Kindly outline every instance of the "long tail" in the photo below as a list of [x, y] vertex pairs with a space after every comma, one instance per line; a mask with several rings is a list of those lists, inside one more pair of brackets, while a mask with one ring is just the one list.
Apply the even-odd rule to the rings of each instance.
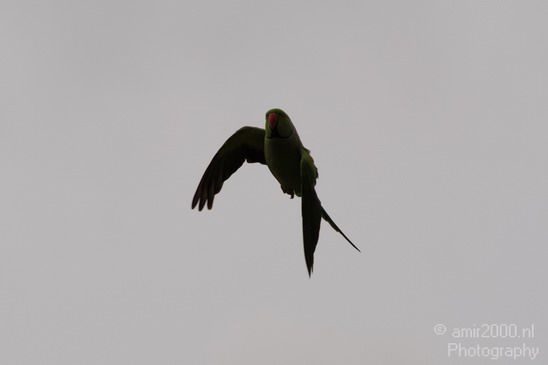
[[322, 208], [322, 218], [330, 224], [333, 229], [341, 234], [358, 252], [361, 252], [359, 248], [353, 244], [349, 238], [345, 235], [335, 223], [327, 213], [323, 207]]

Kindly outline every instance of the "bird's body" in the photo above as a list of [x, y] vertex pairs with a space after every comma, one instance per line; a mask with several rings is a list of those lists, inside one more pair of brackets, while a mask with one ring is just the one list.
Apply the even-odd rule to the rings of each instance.
[[267, 165], [272, 174], [280, 184], [283, 192], [293, 197], [295, 195], [302, 198], [303, 234], [306, 264], [310, 276], [313, 265], [313, 256], [319, 236], [320, 223], [322, 217], [355, 248], [360, 251], [344, 234], [331, 219], [320, 203], [314, 188], [318, 174], [317, 169], [308, 149], [304, 147], [296, 130], [287, 114], [279, 109], [272, 109], [266, 113], [265, 129], [250, 127], [243, 127], [236, 132], [226, 141], [213, 158], [206, 170], [198, 186], [192, 202], [192, 209], [198, 204], [201, 211], [207, 202], [208, 210], [212, 208], [214, 196], [220, 191], [223, 184], [244, 162], [259, 162]]
[[266, 163], [272, 174], [280, 184], [285, 194], [301, 196], [301, 181], [300, 164], [304, 148], [296, 131], [289, 137], [284, 139], [280, 138], [265, 138], [264, 146]]

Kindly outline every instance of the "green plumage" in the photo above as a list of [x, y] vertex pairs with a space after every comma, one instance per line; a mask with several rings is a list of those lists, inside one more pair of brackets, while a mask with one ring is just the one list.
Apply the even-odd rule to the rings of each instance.
[[325, 220], [351, 244], [355, 249], [359, 250], [338, 227], [323, 208], [314, 188], [318, 176], [318, 172], [310, 153], [303, 145], [293, 124], [285, 112], [279, 109], [271, 109], [266, 114], [265, 129], [250, 127], [244, 127], [235, 132], [223, 145], [215, 155], [203, 175], [192, 201], [192, 210], [197, 204], [200, 212], [207, 203], [208, 210], [212, 208], [214, 197], [221, 189], [224, 182], [245, 162], [266, 164], [273, 175], [280, 184], [282, 191], [293, 198], [295, 195], [302, 198], [303, 239], [306, 265], [310, 276], [312, 272], [315, 250], [319, 237], [321, 218]]

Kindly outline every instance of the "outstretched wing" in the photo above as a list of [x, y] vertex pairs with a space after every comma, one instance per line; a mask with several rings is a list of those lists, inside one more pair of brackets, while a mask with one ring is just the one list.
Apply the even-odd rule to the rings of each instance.
[[314, 187], [317, 176], [317, 171], [312, 158], [308, 152], [303, 149], [301, 159], [301, 179], [303, 234], [305, 259], [309, 275], [310, 276], [312, 272], [314, 260], [314, 253], [319, 237], [320, 226], [322, 214], [322, 209], [320, 201], [315, 191]]
[[264, 146], [265, 130], [260, 128], [250, 127], [242, 127], [231, 136], [222, 146], [215, 155], [203, 175], [192, 200], [192, 209], [199, 203], [198, 208], [201, 211], [207, 202], [208, 209], [212, 209], [215, 194], [219, 193], [223, 184], [246, 160], [250, 163], [258, 162], [262, 164], [266, 164], [264, 153]]

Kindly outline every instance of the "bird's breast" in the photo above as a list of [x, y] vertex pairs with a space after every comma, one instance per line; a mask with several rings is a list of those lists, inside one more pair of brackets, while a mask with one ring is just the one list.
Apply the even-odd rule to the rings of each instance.
[[300, 167], [301, 156], [300, 143], [297, 143], [294, 138], [280, 139], [272, 138], [274, 139], [265, 139], [265, 158], [267, 166], [273, 175], [278, 181], [284, 190], [292, 190], [298, 195], [300, 195], [301, 188]]

